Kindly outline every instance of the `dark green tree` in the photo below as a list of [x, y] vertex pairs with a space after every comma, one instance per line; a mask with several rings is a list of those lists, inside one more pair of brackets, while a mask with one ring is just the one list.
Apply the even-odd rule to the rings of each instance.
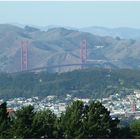
[[130, 130], [132, 134], [133, 137], [139, 139], [140, 139], [140, 120], [135, 120], [130, 126]]
[[56, 122], [57, 118], [56, 115], [49, 110], [45, 110], [43, 111], [37, 112], [34, 118], [32, 128], [33, 126], [33, 137], [36, 138], [56, 138], [56, 130], [57, 132]]
[[65, 113], [64, 114], [61, 119], [61, 127], [64, 133], [63, 137], [66, 138], [117, 138], [118, 132], [119, 134], [119, 129], [117, 125], [118, 125], [119, 121], [118, 119], [112, 119], [110, 115], [110, 112], [99, 102], [92, 102], [88, 105], [86, 105], [81, 101], [74, 101], [72, 105], [68, 106]]
[[84, 107], [85, 107], [82, 101], [77, 101], [75, 102], [74, 102], [66, 108], [66, 112], [61, 116], [61, 124], [60, 122], [61, 128], [60, 126], [61, 130], [62, 132], [63, 130], [63, 137], [66, 138], [83, 138], [84, 136], [84, 129], [83, 127], [84, 113], [85, 115], [84, 111], [85, 111]]
[[131, 133], [130, 127], [128, 126], [123, 126], [125, 127], [121, 127], [119, 130], [119, 134], [118, 132], [117, 138], [123, 139], [127, 139], [130, 138], [128, 139], [132, 138], [130, 139], [134, 138]]
[[29, 105], [29, 106], [24, 107], [16, 112], [16, 119], [14, 120], [13, 129], [13, 138], [32, 138], [33, 136], [33, 131], [32, 126], [35, 114], [33, 106]]
[[111, 115], [110, 117], [110, 112], [99, 102], [91, 102], [88, 109], [84, 122], [84, 124], [86, 132], [85, 134], [86, 138], [115, 138], [117, 135], [119, 131], [119, 127], [118, 129], [117, 125], [119, 122], [119, 120], [117, 119], [112, 120]]
[[11, 138], [10, 129], [11, 131], [11, 122], [7, 112], [7, 106], [6, 102], [5, 102], [1, 104], [0, 107], [0, 138], [4, 139], [7, 138]]

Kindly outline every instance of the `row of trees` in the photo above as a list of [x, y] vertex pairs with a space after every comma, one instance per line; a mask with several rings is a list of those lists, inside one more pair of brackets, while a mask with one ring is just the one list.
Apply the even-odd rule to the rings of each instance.
[[68, 93], [74, 96], [84, 98], [98, 98], [107, 97], [112, 94], [116, 92], [116, 90], [127, 88], [130, 89], [140, 89], [140, 74], [139, 76], [140, 70], [131, 70], [123, 69], [125, 70], [119, 69], [115, 70], [101, 69], [87, 69], [85, 70], [78, 70], [66, 73], [56, 74], [58, 73], [53, 73], [41, 72], [37, 74], [31, 72], [23, 73], [12, 74], [2, 73], [0, 75], [0, 98], [7, 99], [15, 97], [26, 97], [26, 98], [34, 96], [38, 96], [45, 97], [49, 95], [56, 95], [62, 97], [63, 97]]
[[33, 106], [28, 106], [24, 107], [21, 109], [16, 111], [14, 117], [10, 117], [8, 113], [7, 112], [7, 108], [6, 103], [1, 104], [0, 107], [0, 138], [55, 138], [135, 138], [133, 137], [139, 138], [140, 134], [140, 122], [135, 122], [130, 128], [128, 127], [121, 127], [119, 126], [119, 122], [118, 118], [112, 119], [108, 110], [99, 102], [91, 102], [90, 104], [86, 105], [81, 101], [75, 101], [65, 109], [67, 110], [63, 113], [62, 113], [60, 117], [57, 116], [49, 110], [39, 111], [41, 112], [35, 112]]

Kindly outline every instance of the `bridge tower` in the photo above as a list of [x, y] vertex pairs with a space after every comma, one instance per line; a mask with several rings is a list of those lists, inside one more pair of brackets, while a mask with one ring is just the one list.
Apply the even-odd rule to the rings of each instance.
[[21, 71], [27, 70], [28, 68], [28, 41], [22, 41], [20, 42], [21, 44], [21, 64], [20, 62], [21, 67]]
[[83, 39], [80, 43], [80, 57], [81, 65], [82, 69], [85, 63], [86, 65], [87, 55], [87, 44], [85, 39]]

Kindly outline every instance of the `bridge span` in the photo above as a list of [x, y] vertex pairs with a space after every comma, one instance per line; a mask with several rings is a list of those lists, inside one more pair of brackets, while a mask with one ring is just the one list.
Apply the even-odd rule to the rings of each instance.
[[27, 72], [37, 72], [45, 70], [50, 70], [59, 68], [57, 69], [61, 68], [59, 69], [63, 68], [68, 67], [78, 66], [79, 68], [80, 69], [91, 68], [101, 64], [105, 64], [107, 62], [102, 61], [98, 62], [97, 60], [96, 62], [92, 63], [94, 62], [90, 63], [81, 63], [67, 64], [54, 65], [50, 65], [41, 67], [34, 68], [26, 70], [24, 70], [17, 72], [13, 72], [16, 73], [24, 72], [22, 73]]

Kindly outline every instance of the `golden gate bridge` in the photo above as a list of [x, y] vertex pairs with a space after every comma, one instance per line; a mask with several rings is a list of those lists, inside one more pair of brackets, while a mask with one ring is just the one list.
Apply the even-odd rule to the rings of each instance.
[[[94, 66], [96, 64], [100, 64], [98, 63], [102, 64], [106, 62], [117, 61], [115, 60], [107, 60], [109, 61], [103, 60], [88, 60], [87, 57], [87, 43], [86, 39], [82, 39], [84, 40], [81, 40], [80, 45], [80, 63], [63, 64], [55, 65], [48, 65], [41, 67], [34, 68], [30, 69], [28, 67], [28, 53], [29, 53], [28, 51], [29, 41], [25, 40], [26, 41], [22, 41], [20, 42], [21, 48], [21, 53], [20, 57], [21, 56], [20, 60], [21, 60], [20, 64], [21, 72], [32, 71], [38, 71], [50, 69], [60, 68], [67, 67], [78, 66], [82, 69], [84, 68], [88, 68]], [[89, 62], [91, 63], [86, 63]]]

